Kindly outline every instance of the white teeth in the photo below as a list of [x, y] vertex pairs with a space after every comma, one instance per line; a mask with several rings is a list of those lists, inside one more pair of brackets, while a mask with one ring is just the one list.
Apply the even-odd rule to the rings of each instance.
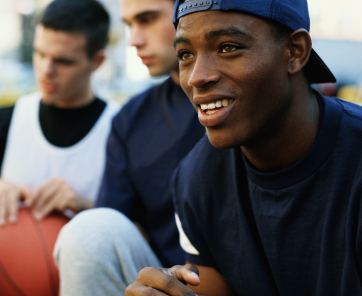
[[208, 105], [206, 104], [201, 104], [201, 109], [204, 110], [208, 109]]
[[216, 113], [214, 112], [218, 112], [218, 110], [208, 110], [206, 113], [210, 115], [211, 114]]
[[232, 99], [228, 100], [229, 99], [224, 99], [222, 100], [223, 101], [219, 100], [214, 103], [205, 104], [201, 104], [200, 106], [202, 110], [207, 110], [209, 111], [204, 111], [208, 114], [212, 114], [218, 111], [219, 110], [211, 110], [213, 109], [227, 106], [233, 102], [233, 100]]
[[207, 108], [210, 109], [214, 109], [215, 107], [215, 103], [211, 103], [207, 105]]

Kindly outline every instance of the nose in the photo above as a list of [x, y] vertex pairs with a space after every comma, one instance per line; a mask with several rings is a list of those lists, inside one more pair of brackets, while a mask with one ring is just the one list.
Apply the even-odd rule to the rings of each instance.
[[206, 87], [219, 81], [221, 77], [220, 73], [217, 69], [217, 65], [215, 61], [212, 57], [205, 55], [197, 57], [193, 68], [190, 76], [188, 80], [188, 85], [192, 87], [201, 89]]
[[145, 39], [144, 33], [142, 29], [137, 27], [138, 26], [132, 26], [130, 30], [130, 34], [129, 45], [134, 47], [139, 48], [144, 46], [146, 42], [146, 37]]
[[48, 77], [53, 77], [55, 74], [55, 67], [54, 62], [50, 59], [44, 59], [42, 62], [42, 70], [44, 75]]

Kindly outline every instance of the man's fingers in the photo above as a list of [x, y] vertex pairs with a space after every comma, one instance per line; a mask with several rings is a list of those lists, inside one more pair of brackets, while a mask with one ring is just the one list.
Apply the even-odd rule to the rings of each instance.
[[29, 199], [31, 195], [31, 189], [29, 185], [24, 185], [26, 186], [22, 186], [20, 189], [21, 194], [21, 198], [23, 199], [26, 206], [30, 206], [31, 205], [31, 201]]
[[191, 264], [187, 264], [184, 266], [175, 266], [169, 269], [169, 271], [174, 277], [179, 279], [179, 280], [191, 285], [196, 286], [200, 285], [199, 273], [198, 268]]
[[151, 287], [146, 286], [136, 281], [136, 282], [128, 286], [125, 292], [125, 296], [136, 296], [140, 295], [147, 296], [147, 295], [152, 296], [167, 296], [167, 294], [166, 294], [161, 291], [155, 289]]
[[141, 270], [136, 281], [144, 285], [165, 293], [167, 295], [177, 296], [186, 295], [195, 295], [185, 284], [180, 281], [185, 281], [180, 272], [174, 271], [177, 269], [183, 269], [179, 266], [175, 268], [173, 273], [171, 270], [172, 275], [165, 273], [164, 269], [159, 269], [148, 267]]
[[62, 197], [58, 195], [53, 195], [51, 196], [42, 196], [40, 202], [36, 204], [32, 212], [34, 218], [39, 221], [43, 219], [50, 214], [53, 210], [57, 208], [58, 199]]
[[4, 225], [6, 221], [6, 200], [7, 198], [6, 193], [4, 193], [0, 195], [0, 226]]
[[9, 182], [0, 179], [0, 225], [5, 225], [7, 222], [14, 223], [17, 221], [18, 209], [19, 205], [20, 193], [20, 189], [15, 185]]
[[48, 216], [49, 214], [55, 210], [62, 211], [66, 208], [67, 204], [67, 200], [63, 193], [65, 193], [62, 191], [50, 190], [46, 193], [48, 193], [52, 195], [42, 197], [45, 202], [39, 202], [35, 207], [33, 211], [33, 215], [36, 220], [41, 220]]
[[20, 191], [13, 191], [8, 193], [8, 200], [7, 204], [8, 208], [8, 220], [10, 223], [14, 223], [17, 221], [18, 217], [18, 212], [20, 195]]
[[48, 182], [37, 189], [34, 194], [35, 195], [33, 205], [36, 208], [40, 208], [47, 204], [49, 199], [53, 197], [56, 194], [57, 188]]

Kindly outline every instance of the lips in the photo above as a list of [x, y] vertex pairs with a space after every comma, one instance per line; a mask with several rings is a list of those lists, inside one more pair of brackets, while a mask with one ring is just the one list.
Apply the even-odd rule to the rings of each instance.
[[139, 56], [141, 59], [143, 64], [147, 66], [148, 65], [152, 63], [153, 59], [153, 57], [149, 56]]
[[47, 92], [53, 92], [57, 90], [58, 89], [58, 85], [53, 83], [43, 82], [41, 82], [41, 88]]
[[206, 97], [198, 97], [194, 98], [194, 102], [201, 102], [197, 104], [198, 110], [198, 116], [200, 123], [206, 127], [211, 127], [219, 125], [223, 123], [227, 117], [234, 105], [235, 100], [227, 97], [219, 96], [210, 96]]

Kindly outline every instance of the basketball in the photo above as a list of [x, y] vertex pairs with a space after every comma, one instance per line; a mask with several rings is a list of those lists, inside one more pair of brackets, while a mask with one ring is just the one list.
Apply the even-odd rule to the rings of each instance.
[[53, 250], [57, 236], [60, 230], [70, 219], [61, 214], [55, 212], [43, 220], [39, 222], [33, 219], [29, 209], [21, 208], [19, 211], [18, 221], [14, 224], [10, 224], [0, 227], [0, 296], [54, 296], [58, 295], [59, 289], [59, 283], [58, 272], [53, 260], [52, 255]]

